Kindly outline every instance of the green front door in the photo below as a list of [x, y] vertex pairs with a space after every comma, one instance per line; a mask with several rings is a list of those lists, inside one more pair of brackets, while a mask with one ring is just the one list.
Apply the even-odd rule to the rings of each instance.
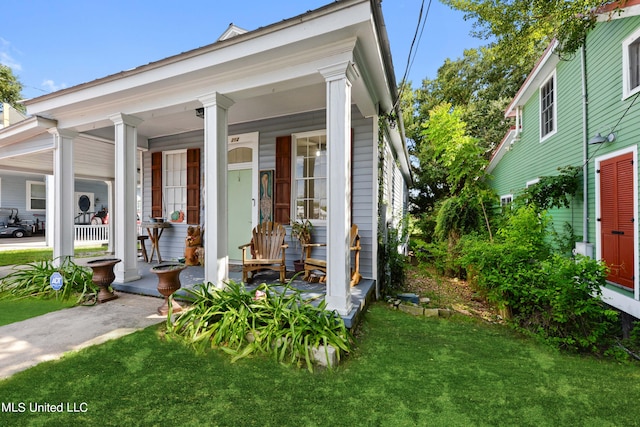
[[252, 169], [228, 170], [228, 253], [230, 261], [237, 261], [242, 259], [242, 252], [238, 247], [244, 244], [249, 243], [251, 239], [253, 202], [252, 197]]

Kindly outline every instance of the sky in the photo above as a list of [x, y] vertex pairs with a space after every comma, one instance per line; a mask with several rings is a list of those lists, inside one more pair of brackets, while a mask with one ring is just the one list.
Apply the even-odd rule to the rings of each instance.
[[[231, 23], [250, 31], [328, 4], [332, 0], [192, 0], [188, 2], [157, 0], [104, 0], [100, 1], [82, 0], [2, 0], [0, 11], [0, 63], [10, 67], [23, 85], [23, 98], [32, 98], [136, 67], [215, 42]], [[396, 77], [399, 81], [404, 75], [421, 5], [429, 12], [408, 77], [414, 88], [419, 87], [424, 78], [435, 78], [438, 69], [446, 58], [456, 59], [462, 56], [464, 49], [477, 47], [487, 43], [471, 36], [472, 23], [464, 20], [462, 12], [455, 11], [435, 0], [408, 0], [383, 0], [382, 7], [391, 47]]]

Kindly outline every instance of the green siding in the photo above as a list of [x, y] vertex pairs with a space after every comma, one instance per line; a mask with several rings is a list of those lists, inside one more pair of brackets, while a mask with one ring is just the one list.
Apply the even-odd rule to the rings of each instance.
[[640, 27], [640, 17], [632, 17], [599, 24], [589, 35], [586, 42], [589, 110], [588, 131], [589, 138], [598, 133], [606, 136], [616, 124], [615, 130], [617, 138], [615, 142], [589, 146], [589, 181], [588, 185], [589, 201], [589, 216], [591, 220], [589, 226], [589, 241], [595, 241], [595, 217], [596, 213], [595, 198], [595, 173], [594, 158], [640, 143], [640, 100], [635, 102], [623, 118], [625, 111], [634, 100], [635, 95], [623, 101], [622, 74], [622, 42]]
[[[556, 68], [557, 112], [557, 130], [555, 134], [540, 142], [540, 107], [539, 90], [530, 98], [523, 108], [521, 139], [514, 143], [511, 150], [505, 153], [502, 159], [492, 172], [493, 177], [492, 186], [499, 195], [508, 194], [519, 195], [526, 186], [527, 182], [543, 176], [553, 176], [559, 173], [558, 168], [565, 166], [581, 166], [583, 157], [582, 102], [582, 93], [580, 75], [580, 58], [576, 57], [566, 61], [561, 61]], [[580, 194], [570, 208], [551, 211], [557, 230], [562, 231], [567, 221], [579, 236], [582, 232], [582, 198]]]
[[[556, 175], [559, 167], [570, 165], [582, 167], [583, 163], [583, 112], [580, 51], [572, 57], [561, 61], [556, 65], [557, 92], [557, 133], [540, 143], [539, 91], [529, 98], [523, 109], [522, 134], [492, 171], [491, 185], [499, 195], [510, 194], [518, 195], [525, 187], [526, 182], [541, 176]], [[640, 17], [630, 17], [601, 23], [589, 34], [586, 44], [586, 63], [588, 110], [587, 139], [599, 133], [606, 136], [616, 124], [617, 140], [612, 144], [588, 145], [588, 240], [595, 243], [595, 181], [594, 158], [640, 143], [640, 100], [631, 107], [624, 118], [618, 123], [636, 96], [622, 101], [622, 42], [640, 27]], [[582, 234], [582, 216], [583, 204], [581, 193], [574, 200], [570, 209], [553, 210], [552, 214], [556, 225], [561, 227], [564, 222], [569, 222], [578, 236]]]

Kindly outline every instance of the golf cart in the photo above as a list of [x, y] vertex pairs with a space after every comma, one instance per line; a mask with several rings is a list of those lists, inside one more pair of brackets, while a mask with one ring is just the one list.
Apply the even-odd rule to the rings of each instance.
[[18, 216], [18, 209], [14, 208], [4, 208], [0, 207], [0, 237], [4, 236], [9, 237], [21, 238], [25, 236], [32, 236], [32, 227], [28, 224], [22, 222]]

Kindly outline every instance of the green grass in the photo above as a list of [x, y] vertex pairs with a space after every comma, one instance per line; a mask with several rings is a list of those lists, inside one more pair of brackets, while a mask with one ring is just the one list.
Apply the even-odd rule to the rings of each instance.
[[[69, 355], [59, 361], [47, 362], [0, 382], [1, 401], [27, 404], [26, 413], [0, 413], [0, 425], [117, 425], [324, 426], [328, 425], [435, 426], [621, 426], [638, 425], [640, 409], [636, 402], [640, 389], [640, 369], [637, 364], [625, 363], [561, 354], [516, 335], [505, 326], [487, 324], [459, 317], [447, 319], [418, 318], [375, 304], [366, 315], [359, 337], [359, 347], [336, 370], [311, 373], [305, 370], [282, 366], [270, 359], [250, 358], [231, 364], [228, 356], [216, 351], [199, 357], [181, 344], [158, 339], [159, 328], [155, 327]], [[29, 403], [55, 403], [86, 404], [85, 413], [29, 413]]]
[[12, 300], [0, 300], [0, 326], [20, 321], [55, 311], [75, 305], [75, 301], [71, 300], [65, 301], [60, 301], [53, 299], [48, 300], [29, 298], [30, 299]]
[[[0, 252], [0, 266], [17, 265], [21, 265], [37, 261], [51, 260], [53, 255], [52, 249], [25, 249], [21, 250], [4, 251]], [[81, 247], [75, 249], [75, 257], [84, 257], [99, 256], [106, 253], [106, 248], [102, 246], [96, 247]]]

